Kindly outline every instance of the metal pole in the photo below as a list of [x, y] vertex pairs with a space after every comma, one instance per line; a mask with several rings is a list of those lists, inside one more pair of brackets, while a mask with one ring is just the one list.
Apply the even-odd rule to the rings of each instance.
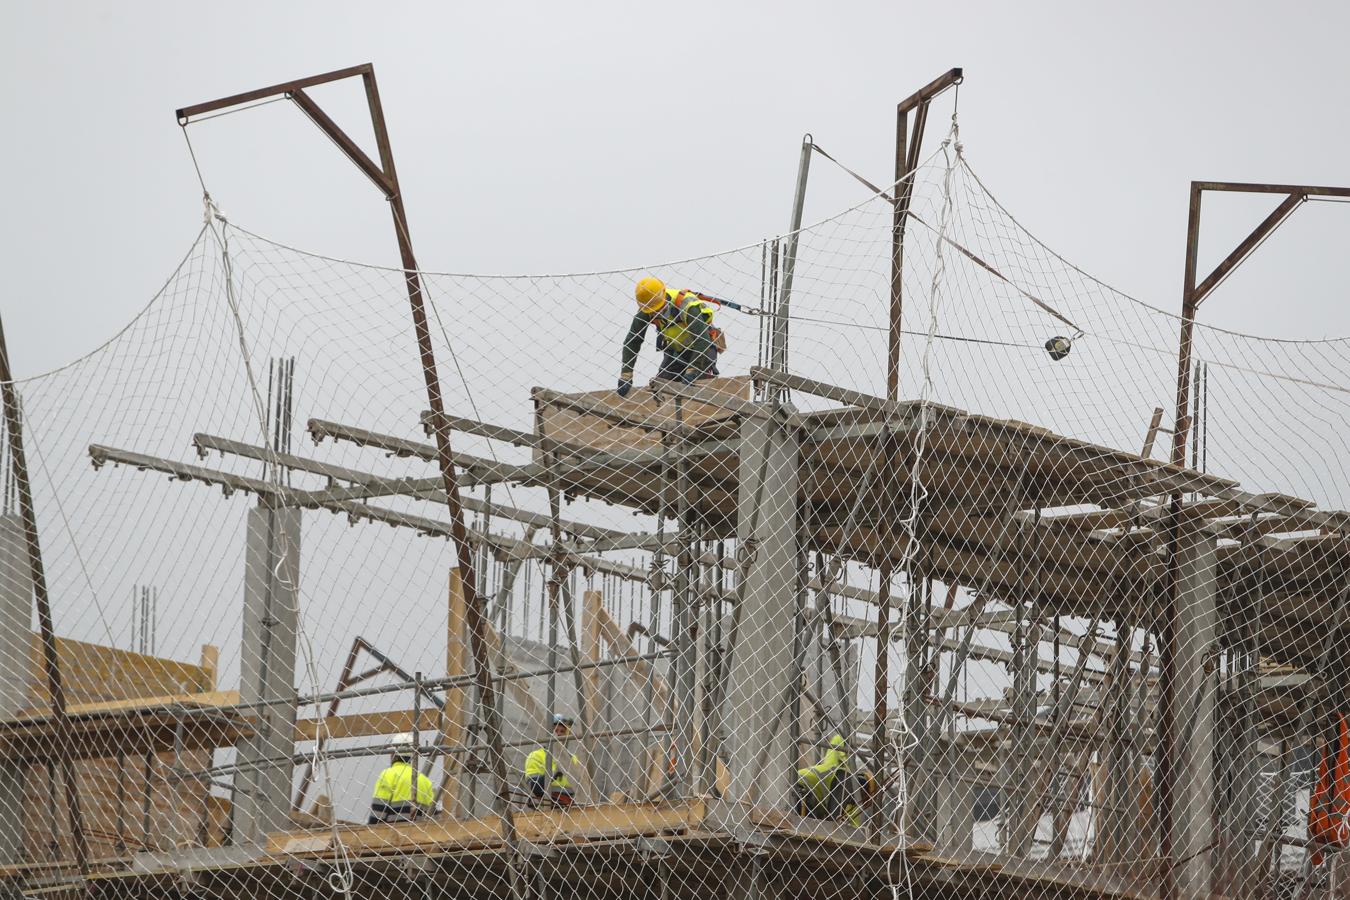
[[502, 743], [501, 724], [487, 646], [487, 625], [478, 599], [472, 547], [468, 537], [443, 402], [419, 272], [410, 239], [406, 216], [374, 73], [373, 66], [362, 75], [383, 171], [393, 190], [389, 200], [405, 275], [416, 339], [421, 360], [443, 485], [446, 496], [461, 583], [463, 588], [472, 655], [478, 680], [482, 722], [490, 750], [490, 764], [494, 778], [503, 839], [512, 851], [512, 890], [519, 900], [523, 895], [523, 883], [514, 864], [517, 835], [510, 807], [510, 792]]
[[[1162, 615], [1158, 630], [1160, 658], [1158, 722], [1158, 742], [1159, 746], [1157, 798], [1160, 829], [1159, 853], [1162, 864], [1159, 891], [1160, 900], [1175, 900], [1177, 888], [1173, 858], [1173, 826], [1175, 799], [1176, 734], [1179, 724], [1176, 693], [1177, 669], [1175, 640], [1178, 605], [1182, 493], [1174, 492], [1170, 499], [1167, 527], [1169, 548]], [[1202, 190], [1194, 181], [1190, 191], [1173, 433], [1170, 461], [1175, 465], [1184, 465], [1189, 424], [1190, 381], [1193, 323], [1196, 307], [1195, 287]]]
[[[789, 232], [787, 238], [782, 283], [774, 316], [770, 363], [770, 368], [786, 373], [788, 361], [788, 334], [791, 292], [793, 284], [799, 237], [803, 217], [805, 196], [811, 158], [813, 153], [813, 140], [811, 134], [806, 134], [802, 143]], [[781, 396], [783, 388], [773, 387], [770, 395], [775, 398]]]
[[66, 712], [66, 704], [58, 657], [49, 598], [22, 435], [22, 417], [12, 375], [3, 325], [0, 321], [0, 392], [2, 392], [11, 462], [17, 488], [22, 522], [25, 534], [31, 577], [38, 615], [44, 667], [56, 732], [56, 752], [60, 760], [70, 826], [78, 865], [82, 875], [87, 875], [89, 853], [72, 762], [69, 755], [71, 740]]
[[[485, 737], [490, 748], [489, 767], [494, 777], [497, 809], [500, 817], [503, 840], [510, 849], [511, 887], [515, 900], [524, 900], [524, 885], [518, 866], [516, 830], [509, 806], [510, 793], [501, 738], [501, 717], [487, 649], [487, 625], [478, 597], [472, 546], [469, 542], [440, 385], [420, 277], [409, 234], [406, 215], [373, 67], [370, 63], [274, 85], [177, 110], [177, 119], [184, 127], [191, 118], [275, 96], [288, 96], [384, 194], [390, 205], [423, 373], [440, 471], [451, 521], [451, 535], [464, 594], [470, 646], [478, 685], [478, 696]], [[362, 78], [380, 161], [376, 164], [341, 130], [305, 92], [305, 88], [358, 76]]]
[[[929, 103], [939, 94], [963, 80], [962, 68], [953, 68], [898, 104], [897, 109], [895, 154], [895, 199], [892, 229], [892, 262], [887, 355], [887, 400], [898, 400], [900, 369], [903, 300], [902, 293], [903, 245], [906, 225], [913, 192], [913, 180], [908, 178], [917, 167], [924, 134]], [[912, 109], [915, 113], [912, 139], [909, 135], [909, 114]]]

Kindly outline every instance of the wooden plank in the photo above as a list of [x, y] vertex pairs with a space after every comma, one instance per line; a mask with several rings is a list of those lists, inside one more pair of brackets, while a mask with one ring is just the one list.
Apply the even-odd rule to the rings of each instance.
[[[464, 592], [458, 568], [449, 570], [448, 583], [448, 596], [446, 662], [448, 677], [461, 677], [470, 670]], [[451, 688], [446, 690], [441, 743], [451, 747], [464, 745], [465, 741], [469, 695], [469, 688]], [[463, 799], [459, 775], [463, 761], [461, 756], [446, 756], [444, 760], [443, 776], [440, 791], [443, 806], [453, 817], [463, 817]]]
[[[727, 406], [737, 401], [748, 402], [752, 384], [747, 376], [712, 379], [698, 384], [700, 397], [711, 397], [713, 401], [689, 401], [682, 404], [681, 423], [676, 422], [673, 398], [668, 394], [655, 394], [649, 389], [637, 389], [626, 398], [619, 398], [612, 390], [570, 394], [564, 394], [541, 388], [533, 388], [532, 395], [541, 405], [542, 430], [552, 439], [574, 447], [580, 446], [599, 451], [660, 447], [660, 431], [673, 431], [678, 427], [697, 429], [729, 420], [737, 413]], [[536, 446], [534, 453], [535, 462], [542, 462], [542, 455]]]
[[[212, 677], [203, 666], [175, 661], [91, 643], [58, 637], [55, 642], [68, 704], [84, 704], [104, 701], [202, 692], [211, 689]], [[35, 633], [31, 637], [29, 685], [25, 707], [49, 708], [45, 680], [41, 676], [41, 637]]]
[[[582, 655], [584, 661], [595, 663], [601, 660], [601, 632], [598, 612], [603, 609], [603, 594], [596, 590], [586, 590], [583, 595], [581, 631]], [[591, 668], [584, 671], [583, 681], [585, 689], [583, 702], [586, 713], [586, 719], [593, 731], [605, 730], [607, 726], [603, 716], [601, 692], [601, 672], [599, 668]], [[596, 748], [592, 746], [587, 749], [593, 760], [596, 755]]]
[[[553, 844], [686, 831], [702, 824], [707, 809], [701, 800], [673, 804], [657, 803], [612, 803], [572, 807], [566, 810], [533, 810], [512, 812], [518, 839], [532, 843]], [[468, 820], [435, 819], [420, 822], [348, 827], [339, 830], [345, 851], [353, 856], [422, 851], [483, 848], [501, 846], [500, 821], [495, 815]], [[283, 832], [268, 835], [267, 850], [273, 856], [326, 855], [332, 851], [332, 835]]]
[[[229, 708], [239, 705], [239, 695], [238, 691], [207, 691], [196, 693], [184, 693], [75, 704], [67, 706], [67, 715], [72, 716], [140, 712], [152, 713], [158, 708], [164, 708], [165, 714], [171, 714], [171, 708], [176, 706]], [[49, 714], [46, 709], [25, 709], [16, 719], [4, 720], [0, 725], [29, 721], [37, 723], [48, 718]]]
[[296, 743], [314, 742], [319, 728], [323, 729], [322, 733], [327, 740], [400, 734], [413, 731], [414, 726], [412, 710], [403, 710], [330, 716], [319, 719], [300, 719], [295, 723], [294, 738]]

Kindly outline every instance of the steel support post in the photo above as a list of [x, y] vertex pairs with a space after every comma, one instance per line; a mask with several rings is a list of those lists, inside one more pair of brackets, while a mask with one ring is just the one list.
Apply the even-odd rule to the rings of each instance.
[[0, 383], [12, 468], [17, 491], [30, 577], [38, 617], [44, 669], [56, 734], [54, 755], [59, 759], [69, 822], [76, 860], [82, 875], [88, 872], [89, 852], [73, 765], [70, 754], [72, 740], [66, 713], [66, 703], [57, 652], [53, 621], [22, 434], [22, 415], [10, 365], [3, 324], [0, 322]]
[[[672, 731], [676, 761], [676, 782], [682, 795], [697, 794], [704, 787], [696, 781], [700, 768], [695, 757], [698, 712], [696, 674], [698, 655], [698, 602], [692, 589], [697, 580], [693, 543], [699, 530], [694, 520], [696, 514], [690, 503], [688, 469], [683, 453], [678, 453], [675, 465], [675, 490], [678, 551], [672, 596], [672, 636], [675, 650], [672, 680], [674, 691], [674, 727]], [[677, 396], [674, 401], [677, 424], [683, 423], [683, 400]], [[687, 437], [682, 436], [678, 439], [682, 451]]]
[[[423, 373], [442, 486], [445, 493], [456, 562], [464, 592], [470, 647], [476, 676], [479, 713], [489, 748], [489, 767], [492, 773], [502, 837], [510, 851], [511, 887], [515, 900], [523, 900], [526, 885], [519, 869], [515, 826], [510, 809], [510, 790], [502, 744], [500, 710], [487, 647], [487, 624], [479, 598], [472, 547], [466, 526], [444, 401], [438, 374], [423, 291], [373, 66], [363, 65], [287, 82], [177, 110], [178, 122], [186, 126], [191, 118], [277, 96], [289, 96], [362, 172], [380, 189], [389, 203], [407, 289], [416, 343]], [[307, 87], [360, 76], [378, 149], [377, 164], [304, 92]]]
[[[782, 280], [774, 313], [769, 365], [773, 370], [786, 373], [788, 369], [788, 351], [791, 296], [794, 281], [800, 232], [804, 211], [804, 204], [813, 146], [813, 138], [809, 134], [803, 137], [789, 230], [785, 244]], [[783, 389], [778, 386], [770, 386], [769, 399], [775, 399], [783, 394]]]
[[[897, 400], [899, 391], [903, 300], [902, 292], [903, 248], [908, 213], [913, 194], [913, 179], [907, 177], [917, 169], [923, 140], [929, 103], [944, 91], [962, 80], [962, 69], [955, 67], [897, 105], [895, 168], [896, 195], [893, 207], [891, 274], [887, 361], [887, 400]], [[909, 113], [915, 111], [913, 133], [909, 134]]]
[[[1194, 320], [1200, 304], [1277, 228], [1309, 197], [1350, 198], [1350, 188], [1338, 187], [1193, 181], [1190, 186], [1177, 371], [1171, 463], [1184, 466], [1191, 419], [1188, 415]], [[1168, 549], [1159, 640], [1160, 659], [1158, 727], [1159, 738], [1156, 798], [1161, 829], [1159, 853], [1164, 863], [1158, 891], [1162, 900], [1178, 900], [1178, 885], [1175, 874], [1179, 862], [1173, 830], [1178, 796], [1175, 783], [1178, 772], [1178, 750], [1174, 740], [1179, 718], [1177, 680], [1185, 675], [1178, 671], [1176, 637], [1173, 628], [1178, 616], [1178, 594], [1181, 577], [1180, 556], [1185, 535], [1181, 514], [1182, 492], [1172, 493], [1167, 521]], [[1284, 200], [1201, 281], [1196, 281], [1202, 196], [1206, 192], [1275, 193], [1286, 195]]]

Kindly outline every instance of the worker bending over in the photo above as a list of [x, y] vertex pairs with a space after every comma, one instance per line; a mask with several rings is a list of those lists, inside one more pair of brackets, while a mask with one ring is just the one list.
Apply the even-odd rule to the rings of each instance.
[[425, 775], [417, 773], [416, 802], [413, 801], [412, 781], [413, 734], [399, 734], [392, 741], [391, 765], [380, 773], [375, 788], [368, 823], [408, 821], [433, 813], [434, 793], [431, 780]]
[[623, 344], [617, 392], [623, 398], [633, 388], [633, 371], [649, 325], [656, 327], [656, 348], [664, 352], [656, 380], [677, 380], [687, 384], [717, 375], [716, 356], [726, 346], [720, 330], [712, 326], [715, 303], [693, 291], [668, 289], [660, 279], [648, 276], [637, 282], [635, 293], [638, 308]]
[[[526, 758], [524, 769], [525, 780], [532, 804], [538, 805], [546, 801], [556, 807], [567, 807], [573, 804], [574, 794], [571, 782], [565, 770], [559, 766], [557, 759], [544, 745], [531, 752]], [[573, 719], [555, 713], [552, 718], [553, 734], [557, 742], [564, 743], [570, 738]], [[575, 771], [580, 769], [579, 759], [572, 753], [569, 760]]]
[[869, 771], [851, 772], [848, 768], [848, 754], [845, 739], [836, 733], [829, 741], [829, 747], [819, 763], [811, 767], [799, 769], [794, 790], [798, 814], [814, 818], [839, 821], [859, 828], [862, 824], [861, 805], [875, 794], [875, 783]]

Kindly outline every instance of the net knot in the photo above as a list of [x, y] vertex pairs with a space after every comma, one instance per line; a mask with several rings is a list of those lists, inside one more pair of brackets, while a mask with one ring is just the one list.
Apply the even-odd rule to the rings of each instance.
[[203, 208], [203, 224], [210, 225], [214, 219], [225, 223], [227, 220], [223, 212], [208, 192], [204, 191], [202, 196]]

